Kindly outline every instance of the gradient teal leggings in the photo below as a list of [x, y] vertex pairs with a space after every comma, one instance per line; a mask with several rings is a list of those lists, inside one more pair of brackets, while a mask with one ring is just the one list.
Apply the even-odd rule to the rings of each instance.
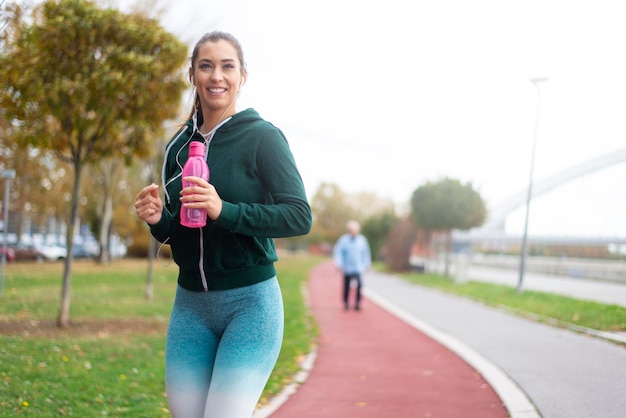
[[284, 322], [282, 297], [277, 279], [276, 277], [254, 285], [225, 291], [194, 292], [178, 287], [169, 325], [166, 348], [166, 382], [168, 401], [171, 413], [176, 418], [250, 418], [278, 357], [282, 341]]

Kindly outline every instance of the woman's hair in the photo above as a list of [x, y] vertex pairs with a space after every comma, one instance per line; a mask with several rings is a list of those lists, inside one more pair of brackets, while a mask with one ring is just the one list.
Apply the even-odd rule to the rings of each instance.
[[[221, 40], [224, 40], [230, 43], [236, 51], [242, 73], [245, 69], [245, 64], [242, 47], [238, 40], [232, 35], [228, 33], [220, 31], [212, 31], [204, 35], [198, 40], [193, 49], [190, 59], [190, 66], [194, 70], [200, 47], [207, 42], [217, 42]], [[201, 105], [198, 93], [194, 89], [195, 95], [189, 118], [193, 116], [196, 109], [201, 110]]]

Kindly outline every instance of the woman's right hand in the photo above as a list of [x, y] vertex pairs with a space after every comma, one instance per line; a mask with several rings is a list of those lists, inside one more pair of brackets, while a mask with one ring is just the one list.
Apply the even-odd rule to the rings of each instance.
[[153, 183], [151, 185], [144, 187], [136, 197], [135, 203], [135, 207], [138, 217], [152, 226], [161, 220], [163, 208], [163, 203], [158, 193], [159, 186]]

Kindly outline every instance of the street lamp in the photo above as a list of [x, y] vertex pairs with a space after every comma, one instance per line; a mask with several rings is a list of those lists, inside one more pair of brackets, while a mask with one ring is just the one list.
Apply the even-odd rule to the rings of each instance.
[[4, 289], [5, 268], [7, 256], [8, 232], [8, 217], [9, 209], [10, 187], [10, 180], [15, 178], [15, 170], [2, 170], [0, 173], [0, 178], [5, 179], [5, 189], [3, 205], [3, 231], [4, 235], [2, 256], [1, 261], [0, 292], [0, 297], [2, 297]]
[[536, 78], [530, 79], [537, 91], [537, 104], [533, 140], [531, 158], [531, 162], [529, 183], [526, 202], [526, 212], [524, 228], [522, 242], [518, 283], [517, 288], [518, 293], [522, 292], [523, 283], [525, 268], [525, 262], [527, 254], [527, 248], [528, 228], [530, 207], [530, 203], [532, 195], [534, 165], [537, 137], [540, 112], [540, 91], [538, 83], [547, 81], [549, 78], [542, 77], [540, 78]]

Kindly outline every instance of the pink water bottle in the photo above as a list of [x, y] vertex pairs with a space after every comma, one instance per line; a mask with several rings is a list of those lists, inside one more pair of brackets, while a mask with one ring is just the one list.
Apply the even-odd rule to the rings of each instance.
[[[205, 159], [205, 146], [202, 142], [192, 141], [189, 146], [189, 155], [182, 172], [183, 182], [183, 188], [188, 187], [195, 184], [189, 182], [185, 182], [184, 178], [188, 176], [193, 176], [202, 178], [209, 181], [209, 170], [208, 165]], [[189, 209], [181, 206], [180, 221], [181, 225], [191, 228], [198, 228], [206, 225], [207, 211], [199, 208]]]

